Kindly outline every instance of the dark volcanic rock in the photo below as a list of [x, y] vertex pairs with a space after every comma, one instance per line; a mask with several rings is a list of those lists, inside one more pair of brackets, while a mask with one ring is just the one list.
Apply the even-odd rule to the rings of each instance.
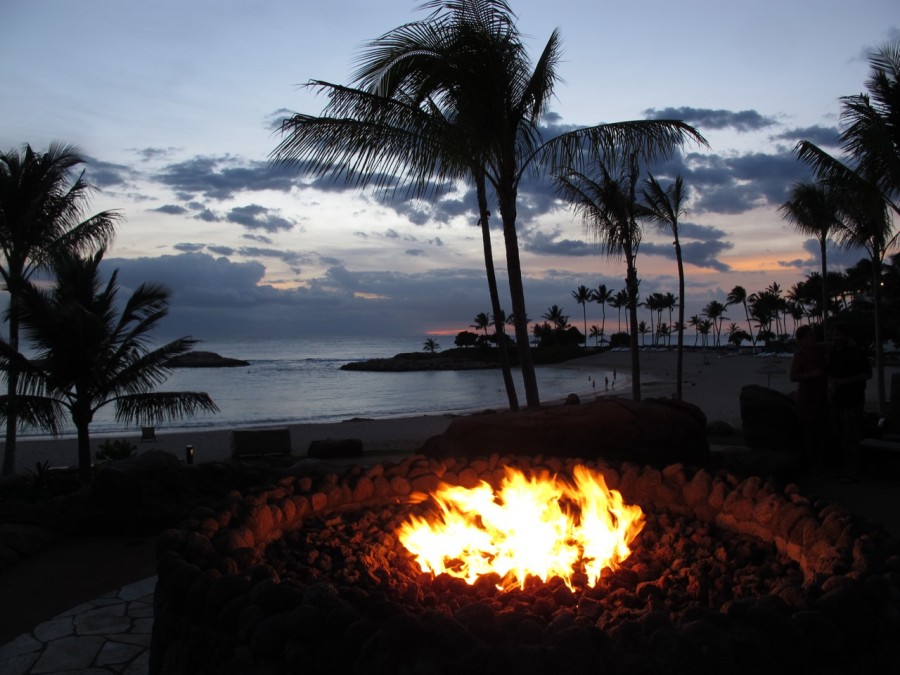
[[431, 439], [423, 450], [425, 454], [442, 457], [478, 455], [488, 448], [501, 453], [571, 457], [616, 459], [655, 464], [682, 462], [688, 464], [702, 464], [709, 458], [709, 449], [705, 432], [706, 419], [701, 410], [692, 404], [666, 399], [653, 399], [637, 402], [622, 398], [610, 397], [579, 405], [548, 406], [538, 409], [464, 416], [453, 420], [443, 435]]
[[490, 352], [474, 349], [452, 349], [441, 353], [402, 353], [390, 358], [379, 358], [356, 362], [351, 362], [341, 366], [341, 370], [387, 372], [407, 372], [429, 370], [466, 370], [494, 368], [498, 367], [497, 357]]
[[233, 367], [248, 366], [251, 364], [247, 361], [225, 357], [213, 352], [203, 351], [195, 351], [173, 358], [170, 363], [171, 367], [194, 368]]
[[775, 390], [758, 385], [747, 385], [742, 388], [740, 396], [740, 408], [746, 446], [751, 448], [782, 452], [796, 453], [801, 444], [800, 430], [794, 401], [788, 396]]

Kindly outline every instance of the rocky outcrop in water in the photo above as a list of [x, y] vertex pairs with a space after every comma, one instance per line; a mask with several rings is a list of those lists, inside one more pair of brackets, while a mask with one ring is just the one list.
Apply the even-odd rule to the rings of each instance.
[[207, 351], [193, 351], [172, 359], [169, 364], [171, 367], [190, 368], [236, 367], [249, 366], [250, 362], [242, 360], [224, 357], [216, 353]]

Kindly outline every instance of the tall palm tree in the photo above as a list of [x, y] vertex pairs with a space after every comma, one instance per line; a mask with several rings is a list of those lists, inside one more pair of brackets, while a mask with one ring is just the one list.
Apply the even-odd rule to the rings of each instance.
[[584, 346], [587, 347], [587, 335], [588, 335], [586, 319], [586, 306], [587, 302], [591, 301], [593, 297], [591, 289], [581, 284], [576, 290], [571, 293], [576, 302], [582, 306], [583, 310], [584, 336]]
[[600, 340], [603, 336], [603, 332], [601, 327], [593, 324], [590, 329], [590, 337], [595, 339], [595, 343], [596, 347], [600, 348]]
[[605, 308], [607, 304], [611, 304], [613, 299], [613, 292], [604, 284], [599, 284], [599, 286], [591, 291], [591, 299], [601, 306], [602, 318], [600, 330], [601, 338], [605, 335]]
[[701, 319], [699, 315], [692, 315], [688, 320], [688, 325], [695, 328], [695, 342], [694, 347], [696, 347], [698, 342], [699, 334], [699, 326], [701, 322]]
[[517, 202], [519, 185], [526, 171], [542, 165], [559, 166], [625, 153], [648, 157], [669, 154], [686, 139], [706, 143], [695, 129], [677, 120], [645, 120], [604, 125], [575, 130], [544, 141], [538, 125], [553, 96], [561, 47], [559, 32], [554, 31], [532, 67], [510, 7], [504, 0], [430, 0], [421, 7], [434, 10], [425, 20], [409, 23], [388, 32], [363, 51], [354, 89], [322, 82], [311, 83], [332, 97], [323, 117], [295, 115], [282, 123], [285, 137], [273, 153], [275, 159], [300, 164], [312, 175], [330, 175], [355, 184], [404, 184], [413, 195], [434, 194], [445, 181], [434, 178], [464, 178], [462, 169], [483, 171], [497, 201], [502, 219], [512, 312], [516, 319], [516, 339], [528, 407], [539, 406], [540, 400], [529, 344], [517, 233]]
[[[678, 298], [685, 298], [685, 277], [681, 246], [679, 236], [679, 219], [685, 213], [684, 206], [687, 196], [682, 177], [678, 175], [670, 186], [664, 189], [652, 174], [646, 180], [642, 189], [643, 203], [639, 215], [656, 225], [659, 231], [670, 232], [673, 236], [679, 283]], [[681, 401], [683, 384], [683, 348], [684, 304], [683, 300], [679, 304], [677, 341], [676, 374], [676, 398]]]
[[557, 186], [564, 197], [581, 217], [587, 229], [603, 246], [608, 257], [624, 255], [626, 263], [626, 290], [628, 294], [628, 308], [631, 342], [632, 397], [636, 401], [641, 400], [637, 310], [638, 284], [636, 258], [641, 238], [641, 231], [636, 218], [636, 187], [638, 179], [638, 164], [636, 156], [622, 167], [622, 173], [615, 178], [604, 164], [598, 165], [599, 177], [595, 179], [577, 171], [571, 171], [556, 178]]
[[57, 421], [66, 410], [77, 431], [79, 475], [85, 485], [91, 480], [90, 424], [96, 411], [111, 403], [115, 405], [117, 421], [124, 424], [148, 424], [191, 416], [199, 412], [216, 412], [218, 408], [207, 394], [199, 392], [155, 392], [154, 388], [166, 379], [173, 358], [189, 351], [196, 341], [189, 338], [178, 339], [153, 350], [146, 347], [149, 335], [168, 313], [168, 291], [157, 285], [142, 283], [125, 302], [120, 313], [117, 304], [118, 286], [115, 272], [104, 286], [98, 269], [103, 255], [102, 251], [83, 259], [70, 252], [59, 254], [54, 260], [55, 287], [46, 291], [27, 281], [21, 288], [21, 301], [16, 310], [25, 333], [36, 353], [34, 360], [29, 360], [7, 342], [0, 340], [0, 365], [16, 364], [20, 370], [26, 394], [21, 397], [33, 421], [52, 433], [57, 433]]
[[779, 208], [782, 217], [794, 226], [795, 230], [804, 235], [816, 237], [819, 244], [822, 281], [821, 296], [822, 317], [823, 323], [827, 322], [828, 295], [827, 288], [827, 256], [826, 245], [830, 233], [840, 225], [837, 202], [825, 182], [801, 181], [792, 186], [789, 198]]
[[[113, 211], [106, 211], [85, 217], [88, 200], [93, 188], [76, 169], [84, 161], [73, 146], [54, 143], [44, 152], [36, 152], [27, 143], [21, 151], [11, 150], [0, 154], [0, 253], [3, 259], [0, 265], [0, 276], [10, 296], [9, 331], [9, 345], [17, 351], [19, 347], [19, 317], [15, 309], [20, 301], [21, 288], [37, 269], [46, 267], [53, 254], [66, 250], [82, 253], [93, 252], [111, 241], [120, 214]], [[15, 473], [18, 417], [17, 399], [19, 374], [15, 363], [11, 363], [6, 375], [7, 387], [6, 432], [2, 476]]]
[[879, 407], [883, 414], [887, 410], [880, 298], [880, 276], [883, 259], [887, 251], [894, 243], [892, 215], [900, 213], [900, 126], [896, 123], [900, 114], [900, 40], [883, 45], [869, 55], [870, 75], [866, 82], [867, 93], [842, 97], [841, 121], [843, 128], [839, 140], [848, 162], [838, 160], [809, 141], [801, 141], [797, 147], [798, 157], [812, 168], [818, 181], [824, 182], [838, 200], [842, 223], [835, 237], [845, 246], [866, 249], [872, 264], [875, 329], [875, 353]]
[[750, 317], [750, 313], [747, 300], [748, 298], [746, 289], [742, 286], [736, 285], [729, 293], [726, 298], [725, 306], [735, 305], [739, 304], [743, 306], [748, 327], [748, 333], [750, 337], [753, 351], [755, 354], [756, 338], [753, 332]]

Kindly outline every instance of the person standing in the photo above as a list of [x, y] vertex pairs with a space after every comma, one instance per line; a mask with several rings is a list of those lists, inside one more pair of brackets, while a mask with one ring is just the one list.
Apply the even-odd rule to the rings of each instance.
[[827, 359], [824, 346], [816, 341], [813, 328], [807, 324], [797, 328], [796, 335], [799, 347], [792, 360], [790, 368], [790, 381], [797, 383], [796, 400], [796, 410], [802, 438], [802, 461], [804, 469], [813, 473], [820, 473], [824, 467], [824, 461], [829, 437], [830, 423], [828, 400], [828, 392]]
[[835, 421], [840, 442], [844, 475], [842, 480], [846, 482], [854, 482], [859, 479], [860, 465], [859, 446], [862, 435], [863, 416], [867, 381], [872, 377], [872, 371], [867, 354], [855, 343], [846, 324], [836, 323], [832, 329], [832, 345], [829, 355], [829, 387], [831, 395], [831, 405], [835, 415]]

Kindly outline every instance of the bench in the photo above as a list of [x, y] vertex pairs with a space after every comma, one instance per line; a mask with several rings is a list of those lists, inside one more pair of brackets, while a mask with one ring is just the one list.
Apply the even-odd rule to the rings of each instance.
[[270, 457], [286, 457], [292, 455], [290, 429], [285, 428], [251, 429], [235, 430], [231, 432], [231, 451], [233, 459], [246, 459]]

